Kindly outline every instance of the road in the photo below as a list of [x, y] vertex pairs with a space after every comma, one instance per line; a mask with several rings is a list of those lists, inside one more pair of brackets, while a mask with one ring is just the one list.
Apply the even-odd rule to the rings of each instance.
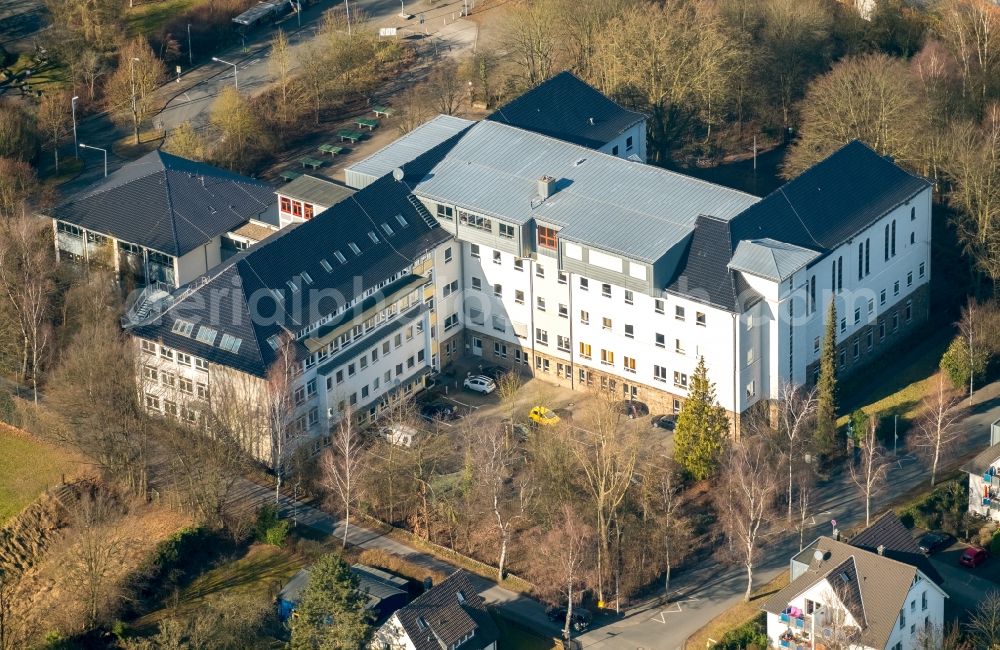
[[[169, 130], [187, 121], [197, 128], [206, 125], [212, 101], [223, 88], [238, 81], [240, 92], [251, 95], [261, 91], [272, 81], [267, 59], [269, 44], [276, 28], [263, 28], [253, 32], [246, 42], [246, 52], [242, 44], [212, 55], [236, 65], [234, 81], [234, 67], [209, 60], [183, 72], [178, 83], [175, 76], [157, 91], [159, 101], [164, 102], [164, 109], [150, 121], [156, 128]], [[470, 48], [476, 39], [475, 25], [470, 21], [461, 19], [460, 14], [466, 0], [451, 0], [432, 3], [428, 0], [405, 2], [406, 11], [416, 16], [408, 21], [400, 17], [400, 4], [398, 0], [355, 0], [350, 3], [352, 12], [363, 11], [372, 27], [398, 27], [401, 34], [427, 31], [424, 52], [456, 55]], [[295, 53], [314, 38], [326, 10], [340, 4], [340, 0], [321, 0], [302, 12], [301, 21], [293, 13], [277, 25], [286, 32], [292, 52], [292, 62], [296, 60]], [[106, 115], [97, 115], [80, 122], [78, 126], [79, 142], [108, 149], [108, 172], [113, 172], [127, 161], [112, 151], [110, 145], [129, 133], [129, 129], [121, 129], [112, 124]], [[83, 189], [100, 180], [103, 174], [103, 154], [98, 151], [86, 151], [82, 154], [88, 166], [81, 175], [59, 187], [64, 195]], [[417, 17], [424, 14], [423, 31]]]
[[[672, 578], [673, 591], [669, 605], [664, 605], [659, 597], [648, 600], [627, 611], [623, 619], [593, 629], [580, 638], [585, 648], [634, 648], [672, 650], [683, 648], [687, 638], [717, 616], [740, 602], [747, 586], [743, 568], [720, 565], [710, 557], [698, 566]], [[845, 471], [838, 476], [819, 487], [813, 522], [805, 536], [807, 542], [819, 535], [831, 533], [830, 520], [836, 520], [842, 529], [848, 529], [864, 523], [863, 503]], [[962, 423], [965, 433], [956, 446], [956, 457], [963, 460], [989, 446], [989, 424], [1000, 417], [1000, 381], [976, 391], [972, 412]], [[889, 474], [887, 486], [874, 498], [873, 512], [879, 512], [900, 495], [927, 486], [928, 474], [923, 465], [911, 456], [903, 456]], [[784, 533], [768, 538], [761, 546], [762, 561], [755, 571], [755, 584], [765, 584], [788, 567], [788, 560], [798, 549], [797, 534]], [[962, 579], [955, 584], [957, 600], [965, 602], [981, 587], [982, 578], [959, 573]], [[957, 459], [951, 466], [961, 465]]]

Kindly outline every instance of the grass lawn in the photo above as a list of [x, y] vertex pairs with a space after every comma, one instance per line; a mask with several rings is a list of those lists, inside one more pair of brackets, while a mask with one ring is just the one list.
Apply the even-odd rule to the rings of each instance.
[[145, 2], [127, 10], [126, 23], [127, 33], [131, 36], [154, 33], [172, 18], [198, 4], [206, 2], [203, 0], [160, 0], [155, 2]]
[[48, 488], [59, 483], [64, 474], [71, 475], [76, 473], [80, 465], [79, 460], [70, 453], [0, 425], [0, 525], [19, 512]]
[[516, 623], [499, 614], [494, 610], [490, 608], [490, 614], [499, 629], [500, 634], [498, 646], [502, 648], [516, 648], [520, 650], [556, 650], [562, 648], [562, 644], [553, 639], [535, 634]]
[[753, 591], [750, 602], [741, 602], [718, 616], [701, 628], [688, 639], [685, 646], [686, 650], [702, 650], [707, 647], [710, 639], [716, 641], [720, 640], [728, 631], [733, 630], [745, 624], [760, 614], [760, 607], [763, 600], [772, 594], [786, 586], [789, 581], [788, 571], [784, 571], [771, 582], [759, 586]]

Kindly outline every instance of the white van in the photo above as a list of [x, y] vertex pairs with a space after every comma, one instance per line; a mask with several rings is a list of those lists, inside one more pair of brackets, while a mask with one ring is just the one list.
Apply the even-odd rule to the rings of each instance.
[[391, 443], [398, 446], [407, 447], [411, 447], [415, 438], [424, 433], [417, 429], [408, 425], [402, 424], [398, 424], [388, 427], [384, 427], [378, 432], [383, 436]]

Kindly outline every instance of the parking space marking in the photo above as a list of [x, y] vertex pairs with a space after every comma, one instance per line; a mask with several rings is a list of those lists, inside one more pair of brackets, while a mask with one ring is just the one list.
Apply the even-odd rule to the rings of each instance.
[[683, 610], [682, 605], [684, 603], [695, 602], [699, 600], [697, 597], [690, 597], [677, 601], [672, 604], [671, 608], [665, 610], [661, 610], [658, 616], [655, 616], [649, 620], [664, 624], [668, 624], [665, 618], [665, 614], [682, 613]]

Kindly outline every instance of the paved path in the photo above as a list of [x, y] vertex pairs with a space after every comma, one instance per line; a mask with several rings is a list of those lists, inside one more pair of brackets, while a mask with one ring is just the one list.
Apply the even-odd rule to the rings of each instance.
[[[659, 596], [649, 599], [628, 610], [623, 619], [592, 629], [580, 638], [585, 648], [646, 649], [673, 650], [683, 648], [687, 638], [714, 618], [740, 602], [746, 587], [745, 572], [740, 568], [720, 564], [713, 558], [707, 557], [702, 565], [674, 575], [671, 602], [665, 606]], [[864, 510], [856, 488], [845, 471], [820, 486], [814, 510], [816, 515], [805, 536], [807, 543], [819, 535], [831, 533], [830, 519], [836, 519], [842, 530], [863, 524]], [[972, 411], [962, 424], [965, 431], [956, 448], [956, 458], [948, 467], [954, 467], [989, 445], [989, 424], [1000, 417], [1000, 381], [976, 391]], [[928, 471], [914, 457], [904, 455], [889, 474], [887, 486], [874, 498], [873, 513], [882, 511], [893, 500], [909, 492], [925, 488], [929, 480]], [[755, 584], [764, 584], [788, 568], [788, 558], [798, 550], [798, 533], [785, 533], [774, 536], [761, 545], [761, 562], [755, 572]], [[965, 600], [981, 579], [965, 575], [966, 581], [956, 587], [958, 599]]]
[[[559, 628], [547, 619], [544, 607], [537, 601], [502, 587], [490, 580], [473, 574], [471, 579], [488, 604], [498, 607], [507, 616], [539, 632], [558, 636]], [[348, 529], [347, 538], [350, 545], [366, 549], [380, 549], [435, 572], [449, 574], [456, 570], [455, 566], [374, 531], [351, 524]], [[282, 495], [279, 510], [284, 517], [295, 517], [297, 523], [306, 526], [335, 539], [342, 539], [344, 532], [343, 523], [327, 513], [302, 502], [295, 502], [292, 498]], [[266, 503], [274, 503], [274, 489], [241, 479], [232, 497], [254, 508]]]

